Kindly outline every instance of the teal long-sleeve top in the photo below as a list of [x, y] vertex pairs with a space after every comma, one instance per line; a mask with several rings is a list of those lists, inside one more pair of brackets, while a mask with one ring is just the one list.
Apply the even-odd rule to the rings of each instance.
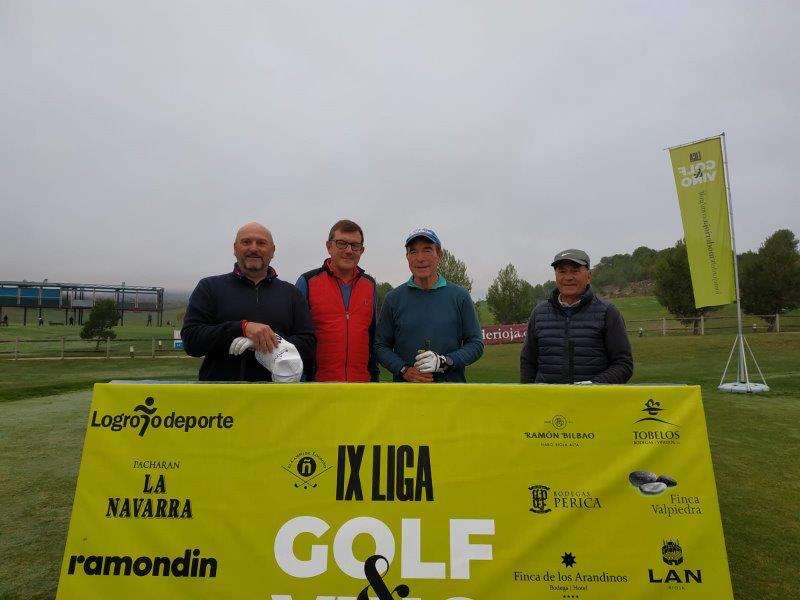
[[482, 356], [484, 348], [481, 331], [473, 303], [467, 291], [463, 288], [440, 277], [435, 286], [427, 290], [419, 287], [410, 279], [389, 292], [386, 297], [378, 320], [375, 338], [375, 352], [380, 363], [393, 374], [394, 381], [404, 381], [398, 372], [405, 365], [413, 365], [416, 354], [429, 343], [429, 349], [438, 354], [450, 357], [454, 364], [443, 373], [434, 373], [434, 382], [466, 382], [465, 367], [475, 362]]

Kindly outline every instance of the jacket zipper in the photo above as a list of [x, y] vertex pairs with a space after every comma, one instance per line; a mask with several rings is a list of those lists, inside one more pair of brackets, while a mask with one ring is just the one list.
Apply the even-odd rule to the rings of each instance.
[[[349, 318], [350, 320], [349, 310], [345, 310], [346, 322], [346, 327], [345, 360], [345, 370], [344, 377], [345, 381], [349, 381], [348, 374], [349, 347]], [[351, 292], [352, 295], [352, 289]]]

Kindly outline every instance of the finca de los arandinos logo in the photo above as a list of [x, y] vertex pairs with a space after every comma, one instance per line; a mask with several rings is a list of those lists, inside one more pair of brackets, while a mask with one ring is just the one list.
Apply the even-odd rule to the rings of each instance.
[[234, 416], [224, 415], [219, 411], [216, 415], [210, 414], [177, 414], [174, 410], [163, 416], [157, 414], [159, 408], [155, 406], [155, 400], [152, 396], [148, 396], [143, 403], [138, 404], [129, 412], [99, 415], [97, 410], [93, 411], [89, 426], [93, 428], [100, 428], [107, 429], [113, 432], [120, 432], [127, 429], [135, 430], [141, 438], [150, 430], [160, 429], [180, 431], [187, 433], [194, 430], [223, 429], [231, 429], [234, 424]]

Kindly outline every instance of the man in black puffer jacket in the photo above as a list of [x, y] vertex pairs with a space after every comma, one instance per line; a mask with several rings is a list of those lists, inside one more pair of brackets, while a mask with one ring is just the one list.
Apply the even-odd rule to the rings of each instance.
[[550, 298], [536, 306], [529, 320], [526, 339], [520, 357], [520, 383], [601, 384], [624, 384], [633, 374], [633, 363], [630, 344], [623, 317], [615, 306], [595, 295], [589, 285], [591, 278], [589, 255], [580, 250], [570, 249], [557, 254], [553, 261], [557, 288]]

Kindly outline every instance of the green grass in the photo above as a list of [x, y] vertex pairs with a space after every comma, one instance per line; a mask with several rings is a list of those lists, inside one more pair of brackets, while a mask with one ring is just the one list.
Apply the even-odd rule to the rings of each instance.
[[[750, 342], [773, 391], [755, 396], [721, 394], [716, 388], [733, 339], [729, 336], [649, 337], [632, 339], [636, 368], [633, 383], [699, 383], [702, 389], [735, 597], [739, 600], [782, 600], [796, 597], [793, 574], [800, 572], [800, 527], [797, 504], [800, 499], [800, 467], [797, 459], [800, 437], [800, 334], [752, 335]], [[52, 598], [55, 590], [73, 496], [90, 397], [89, 391], [42, 397], [32, 397], [63, 386], [86, 387], [97, 380], [158, 378], [185, 379], [195, 377], [198, 360], [123, 359], [107, 361], [3, 361], [0, 397], [0, 457], [0, 599]], [[467, 372], [472, 382], [515, 382], [518, 377], [519, 345], [488, 346], [484, 358]]]

